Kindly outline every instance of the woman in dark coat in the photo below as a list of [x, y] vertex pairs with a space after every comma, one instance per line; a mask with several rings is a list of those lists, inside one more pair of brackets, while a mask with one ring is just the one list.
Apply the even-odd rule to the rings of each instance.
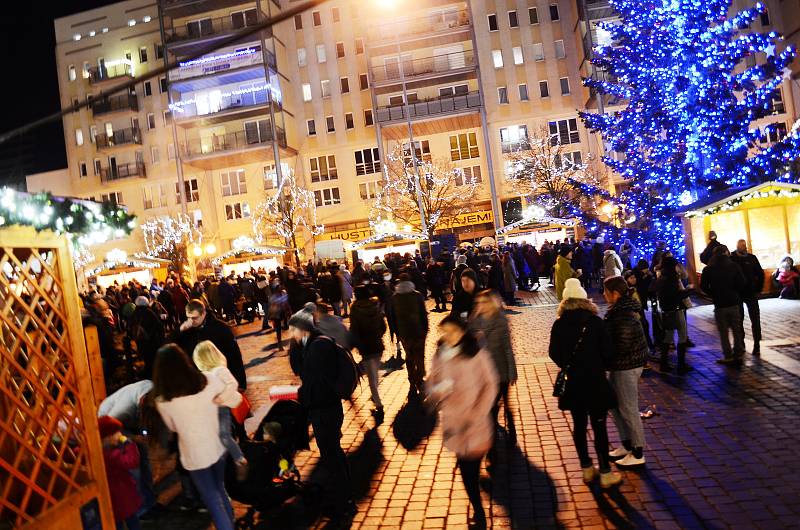
[[558, 309], [558, 317], [551, 330], [549, 356], [561, 368], [568, 367], [566, 391], [559, 399], [559, 409], [571, 411], [574, 425], [573, 437], [583, 472], [583, 481], [588, 484], [597, 477], [598, 471], [593, 465], [588, 451], [587, 436], [587, 423], [591, 421], [595, 449], [598, 461], [601, 487], [608, 488], [620, 483], [623, 479], [618, 473], [610, 471], [609, 450], [606, 422], [608, 411], [616, 407], [616, 397], [605, 375], [607, 361], [611, 355], [611, 344], [602, 319], [597, 314], [599, 309], [589, 299], [577, 278], [567, 280], [563, 294], [563, 299]]
[[497, 253], [492, 253], [489, 264], [490, 268], [488, 274], [488, 288], [502, 294], [504, 286], [503, 283], [503, 266], [499, 256]]
[[369, 288], [360, 284], [355, 289], [355, 300], [350, 309], [350, 330], [355, 345], [363, 359], [369, 382], [372, 400], [375, 406], [373, 413], [378, 420], [382, 422], [383, 412], [383, 406], [378, 391], [378, 373], [384, 348], [383, 336], [386, 330], [386, 325], [383, 312], [377, 298], [371, 298]]

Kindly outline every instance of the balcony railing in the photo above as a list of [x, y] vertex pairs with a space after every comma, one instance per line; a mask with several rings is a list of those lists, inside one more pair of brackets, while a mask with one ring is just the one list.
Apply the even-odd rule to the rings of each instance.
[[137, 96], [133, 94], [125, 94], [121, 95], [100, 99], [92, 103], [92, 111], [94, 115], [98, 115], [120, 111], [139, 111]]
[[[186, 159], [244, 149], [271, 142], [272, 138], [271, 130], [263, 131], [251, 131], [242, 130], [220, 135], [214, 135], [208, 138], [198, 139], [191, 139], [181, 145], [182, 154]], [[281, 146], [286, 146], [286, 136], [284, 130], [276, 127], [278, 142]]]
[[434, 13], [428, 16], [402, 19], [389, 23], [378, 25], [369, 30], [369, 39], [373, 43], [398, 39], [405, 39], [462, 28], [467, 29], [470, 25], [469, 14], [466, 9]]
[[379, 107], [377, 111], [377, 120], [382, 123], [403, 120], [409, 118], [413, 120], [445, 114], [449, 114], [471, 109], [478, 109], [481, 105], [480, 94], [477, 90], [466, 94], [447, 96], [415, 102], [408, 105]]
[[[419, 77], [433, 75], [440, 75], [475, 67], [474, 51], [470, 50], [414, 59], [402, 60], [403, 77], [408, 80]], [[386, 83], [401, 80], [400, 62], [395, 62], [371, 68], [373, 83]]]
[[[236, 52], [218, 53], [194, 61], [183, 63], [177, 68], [170, 72], [171, 81], [183, 80], [220, 73], [256, 65], [260, 65], [264, 62], [260, 44]], [[268, 64], [272, 69], [276, 69], [276, 62], [274, 54], [266, 50]]]
[[168, 43], [173, 43], [216, 36], [240, 30], [246, 27], [255, 25], [257, 22], [257, 17], [254, 10], [244, 14], [240, 12], [228, 16], [212, 18], [206, 18], [179, 25], [164, 28], [165, 40]]
[[193, 101], [183, 105], [173, 105], [173, 115], [176, 120], [180, 121], [184, 119], [200, 116], [212, 116], [216, 114], [234, 109], [246, 109], [267, 104], [269, 100], [267, 94], [268, 88], [254, 92], [249, 92], [241, 94], [226, 96], [219, 99], [212, 104], [207, 104], [202, 110], [205, 112], [198, 112], [197, 103]]
[[89, 76], [90, 84], [94, 84], [123, 77], [133, 77], [133, 67], [131, 63], [119, 61], [111, 65], [105, 65], [101, 67], [91, 68], [89, 70]]
[[96, 137], [96, 144], [99, 149], [131, 144], [137, 144], [141, 145], [142, 142], [140, 129], [137, 127], [126, 128], [128, 129], [116, 130], [110, 135], [106, 134], [101, 134]]
[[145, 178], [146, 176], [145, 166], [143, 162], [131, 162], [133, 163], [122, 164], [111, 166], [101, 168], [101, 182], [107, 182], [133, 177]]

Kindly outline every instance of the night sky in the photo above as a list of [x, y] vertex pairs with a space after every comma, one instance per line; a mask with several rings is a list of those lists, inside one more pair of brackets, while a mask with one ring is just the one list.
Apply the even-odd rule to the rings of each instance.
[[[55, 18], [114, 3], [114, 0], [76, 0], [40, 2], [29, 0], [14, 0], [4, 5], [4, 13], [0, 18], [0, 37], [4, 54], [3, 77], [0, 81], [3, 109], [0, 119], [0, 132], [5, 132], [60, 110], [55, 55], [55, 39], [53, 23]], [[18, 181], [26, 174], [66, 167], [62, 122], [58, 121], [40, 128], [12, 142], [0, 144], [0, 186], [7, 182]], [[5, 9], [13, 7], [14, 15]]]

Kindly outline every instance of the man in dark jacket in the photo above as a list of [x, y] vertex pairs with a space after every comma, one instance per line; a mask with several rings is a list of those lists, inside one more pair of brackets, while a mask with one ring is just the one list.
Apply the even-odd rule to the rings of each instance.
[[131, 337], [136, 343], [137, 350], [144, 362], [144, 378], [148, 379], [152, 378], [152, 370], [156, 352], [164, 343], [165, 339], [164, 327], [159, 317], [149, 306], [149, 299], [143, 296], [138, 296], [135, 301], [136, 307], [130, 319], [128, 331]]
[[[745, 351], [744, 340], [744, 333], [741, 312], [742, 296], [746, 282], [741, 270], [731, 259], [729, 250], [725, 245], [719, 245], [714, 250], [708, 265], [702, 272], [701, 283], [702, 290], [711, 296], [715, 307], [714, 314], [720, 337], [724, 358], [716, 361], [721, 364], [734, 365], [741, 365]], [[732, 332], [734, 341], [732, 350], [728, 332]]]
[[397, 333], [406, 353], [406, 360], [410, 385], [409, 396], [415, 396], [422, 392], [425, 373], [425, 341], [429, 328], [428, 317], [423, 295], [416, 291], [409, 275], [404, 273], [399, 276], [399, 282], [396, 287], [391, 302], [397, 325]]
[[201, 300], [193, 299], [186, 306], [186, 314], [187, 320], [182, 323], [174, 340], [190, 357], [196, 345], [201, 341], [208, 340], [214, 344], [226, 358], [227, 367], [235, 378], [241, 391], [247, 389], [247, 381], [241, 352], [230, 326], [214, 317], [206, 308]]
[[[762, 337], [761, 332], [760, 311], [758, 297], [763, 288], [764, 280], [764, 272], [757, 257], [747, 251], [747, 244], [745, 240], [741, 239], [737, 243], [737, 249], [731, 256], [732, 261], [741, 268], [745, 281], [745, 285], [742, 295], [743, 302], [747, 308], [748, 315], [750, 319], [754, 345], [752, 355], [760, 355], [760, 342]], [[744, 316], [744, 312], [742, 310], [742, 320]]]
[[710, 261], [714, 254], [714, 250], [722, 245], [717, 240], [717, 235], [715, 231], [710, 231], [708, 235], [709, 242], [705, 248], [700, 255], [700, 261], [704, 264], [708, 265]]
[[295, 374], [301, 378], [302, 385], [299, 391], [299, 399], [308, 414], [320, 452], [320, 464], [328, 469], [330, 487], [329, 492], [334, 498], [334, 519], [338, 522], [343, 522], [355, 514], [355, 505], [352, 499], [352, 491], [350, 473], [344, 452], [340, 443], [343, 414], [341, 400], [335, 390], [337, 367], [337, 354], [334, 343], [327, 338], [323, 337], [315, 326], [312, 313], [304, 309], [295, 313], [289, 320], [289, 330], [292, 337], [292, 344], [290, 348], [290, 364]]
[[445, 312], [446, 308], [447, 300], [444, 294], [445, 280], [444, 270], [442, 264], [435, 259], [431, 258], [426, 271], [426, 281], [436, 305], [434, 312]]
[[384, 412], [383, 405], [379, 393], [379, 384], [378, 373], [384, 348], [383, 336], [386, 330], [386, 324], [383, 311], [377, 298], [373, 298], [368, 287], [364, 285], [358, 285], [354, 291], [356, 301], [351, 305], [350, 326], [350, 331], [353, 341], [361, 356], [369, 383], [371, 398], [375, 407], [372, 413], [378, 423], [382, 423]]

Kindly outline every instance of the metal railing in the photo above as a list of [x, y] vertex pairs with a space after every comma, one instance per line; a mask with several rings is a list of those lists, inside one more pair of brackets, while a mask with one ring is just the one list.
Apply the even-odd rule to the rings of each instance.
[[[191, 79], [197, 77], [205, 76], [251, 66], [262, 65], [263, 59], [261, 45], [251, 46], [256, 52], [234, 56], [223, 57], [226, 54], [221, 54], [220, 58], [212, 61], [209, 60], [199, 61], [181, 66], [169, 74], [172, 81]], [[277, 68], [275, 55], [267, 49], [266, 54], [268, 66], [274, 70]]]
[[[204, 138], [190, 139], [181, 144], [181, 151], [183, 156], [187, 158], [192, 158], [253, 147], [262, 144], [272, 142], [272, 134], [270, 130], [249, 132], [244, 130], [241, 130], [221, 135], [214, 135], [208, 138]], [[286, 146], [286, 138], [285, 131], [280, 128], [276, 128], [278, 143], [283, 146]]]
[[416, 102], [406, 105], [377, 107], [377, 120], [382, 123], [403, 120], [408, 118], [415, 119], [457, 112], [470, 109], [478, 109], [481, 105], [480, 94], [477, 90], [466, 94], [440, 97]]
[[144, 162], [131, 162], [133, 163], [122, 164], [111, 166], [101, 168], [101, 181], [106, 182], [133, 177], [146, 178], [146, 172]]
[[263, 91], [223, 97], [219, 101], [213, 110], [199, 115], [196, 103], [190, 103], [176, 108], [173, 112], [173, 117], [178, 121], [199, 116], [212, 116], [219, 113], [234, 109], [245, 109], [268, 104], [269, 101], [266, 87]]
[[92, 111], [94, 115], [99, 115], [112, 112], [129, 110], [134, 111], [139, 111], [137, 95], [131, 94], [123, 94], [121, 95], [100, 99], [92, 103]]
[[368, 33], [371, 43], [407, 38], [461, 28], [468, 28], [471, 24], [468, 11], [464, 9], [444, 13], [440, 12], [421, 17], [405, 18], [389, 23], [377, 25], [370, 29]]
[[121, 77], [133, 77], [133, 69], [132, 65], [124, 62], [119, 62], [111, 66], [95, 67], [89, 68], [89, 77], [90, 85], [109, 80], [117, 79]]
[[206, 18], [175, 26], [164, 27], [165, 42], [170, 43], [174, 43], [183, 41], [199, 39], [223, 34], [240, 30], [246, 27], [255, 25], [258, 21], [243, 17], [239, 20], [235, 20], [231, 15], [213, 18]]
[[113, 131], [111, 135], [105, 134], [105, 133], [97, 135], [96, 140], [96, 144], [98, 148], [106, 148], [130, 144], [137, 144], [141, 145], [142, 141], [140, 129], [136, 127], [129, 128]]
[[[464, 51], [406, 60], [402, 60], [403, 75], [406, 79], [437, 74], [443, 74], [469, 68], [475, 68], [475, 58], [473, 50], [464, 50]], [[381, 83], [397, 81], [401, 80], [400, 62], [371, 67], [373, 83]]]

